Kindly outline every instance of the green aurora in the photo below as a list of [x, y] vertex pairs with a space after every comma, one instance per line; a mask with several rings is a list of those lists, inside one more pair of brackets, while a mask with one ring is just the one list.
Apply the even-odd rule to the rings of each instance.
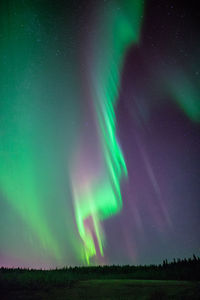
[[[144, 9], [143, 1], [128, 1], [121, 3], [120, 11], [118, 8], [118, 3], [113, 1], [107, 11], [98, 6], [100, 18], [96, 23], [99, 40], [96, 44], [102, 46], [100, 50], [93, 45], [89, 45], [90, 53], [95, 53], [93, 60], [88, 62], [90, 72], [89, 79], [92, 99], [97, 122], [97, 128], [103, 155], [103, 169], [101, 165], [101, 170], [95, 170], [95, 174], [87, 182], [85, 187], [76, 180], [72, 180], [74, 188], [75, 208], [76, 219], [79, 232], [84, 244], [84, 254], [87, 264], [91, 263], [89, 259], [97, 254], [97, 247], [102, 257], [104, 254], [103, 249], [105, 241], [105, 237], [101, 225], [101, 221], [119, 213], [122, 208], [122, 198], [120, 188], [120, 183], [123, 177], [127, 175], [127, 169], [123, 154], [117, 139], [116, 130], [116, 122], [115, 109], [118, 96], [118, 91], [120, 84], [120, 75], [123, 64], [123, 60], [129, 47], [133, 44], [139, 42], [141, 28]], [[84, 224], [90, 217], [92, 221], [88, 226]], [[95, 246], [95, 244], [95, 235], [97, 242]], [[82, 159], [85, 159], [84, 154]]]
[[[70, 264], [98, 264], [104, 262], [105, 249], [109, 242], [106, 236], [103, 225], [104, 220], [114, 217], [122, 211], [123, 205], [121, 186], [128, 176], [126, 161], [117, 133], [116, 111], [124, 62], [129, 49], [133, 46], [140, 47], [146, 12], [145, 0], [111, 0], [91, 8], [93, 12], [88, 21], [91, 27], [87, 36], [81, 37], [70, 11], [59, 9], [59, 5], [47, 0], [43, 1], [3, 0], [0, 5], [0, 172], [0, 208], [5, 206], [10, 213], [1, 213], [0, 254], [6, 262], [11, 258], [10, 265], [42, 267], [52, 267]], [[169, 95], [173, 101], [194, 124], [200, 121], [199, 89], [184, 70], [170, 67], [163, 71], [157, 67], [155, 79], [164, 94]], [[90, 104], [96, 145], [90, 144], [85, 137], [90, 135], [88, 128], [84, 128], [84, 112], [88, 109], [83, 98], [83, 85], [81, 81], [80, 60], [82, 60], [86, 70], [86, 88]], [[85, 55], [78, 52], [85, 47]]]

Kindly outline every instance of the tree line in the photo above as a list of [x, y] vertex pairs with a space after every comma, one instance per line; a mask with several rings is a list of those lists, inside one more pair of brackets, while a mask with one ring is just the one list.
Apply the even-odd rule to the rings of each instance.
[[114, 265], [92, 266], [85, 267], [81, 266], [72, 267], [68, 266], [61, 269], [47, 270], [22, 269], [20, 268], [15, 269], [11, 268], [0, 268], [0, 274], [15, 274], [15, 276], [18, 274], [27, 274], [27, 276], [39, 277], [46, 276], [46, 278], [57, 278], [65, 280], [66, 279], [74, 280], [95, 279], [138, 279], [143, 280], [147, 279], [156, 280], [200, 280], [200, 257], [193, 255], [193, 258], [175, 259], [169, 263], [167, 259], [163, 260], [162, 264], [157, 265], [151, 264], [153, 265]]

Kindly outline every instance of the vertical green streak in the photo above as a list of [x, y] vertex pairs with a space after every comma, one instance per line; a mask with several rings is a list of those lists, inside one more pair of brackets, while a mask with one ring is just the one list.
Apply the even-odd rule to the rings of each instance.
[[40, 50], [36, 45], [36, 41], [38, 33], [33, 29], [36, 22], [34, 9], [29, 5], [20, 0], [18, 1], [1, 1], [0, 29], [1, 33], [0, 64], [1, 71], [0, 86], [0, 97], [1, 99], [0, 116], [0, 188], [2, 193], [16, 211], [23, 219], [27, 225], [27, 232], [32, 232], [37, 237], [38, 243], [37, 247], [41, 247], [45, 252], [54, 257], [59, 258], [59, 248], [54, 238], [51, 233], [45, 218], [45, 213], [39, 191], [39, 180], [37, 170], [38, 161], [36, 147], [38, 131], [37, 125], [38, 89], [36, 82], [37, 75], [36, 74]]
[[[92, 96], [94, 103], [94, 109], [96, 116], [98, 131], [102, 153], [103, 161], [102, 169], [97, 171], [87, 184], [87, 188], [83, 187], [79, 182], [74, 183], [75, 211], [77, 226], [83, 242], [86, 262], [89, 264], [91, 258], [97, 254], [97, 246], [101, 255], [103, 255], [103, 248], [105, 240], [101, 224], [101, 221], [115, 214], [121, 210], [122, 206], [122, 199], [120, 187], [120, 183], [123, 176], [127, 176], [127, 170], [125, 160], [121, 149], [117, 139], [116, 128], [116, 118], [115, 111], [120, 78], [120, 73], [122, 66], [124, 57], [129, 46], [134, 43], [138, 43], [142, 23], [143, 1], [110, 1], [106, 6], [102, 6], [98, 13], [101, 16], [97, 22], [97, 37], [90, 46], [91, 56], [93, 59], [89, 61], [91, 89]], [[86, 226], [85, 221], [91, 217], [93, 221], [93, 226]], [[98, 245], [95, 244], [94, 239], [95, 234]]]

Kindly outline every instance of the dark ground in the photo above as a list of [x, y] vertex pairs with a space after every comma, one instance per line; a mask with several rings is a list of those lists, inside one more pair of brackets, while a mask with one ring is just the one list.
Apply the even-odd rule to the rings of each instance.
[[169, 264], [165, 259], [161, 265], [139, 266], [108, 266], [74, 267], [75, 268], [67, 267], [62, 269], [50, 270], [9, 269], [3, 268], [0, 269], [0, 300], [48, 299], [66, 299], [72, 300], [77, 299], [94, 300], [98, 299], [125, 300], [130, 299], [157, 300], [161, 299], [182, 300], [200, 300], [200, 258], [194, 255], [192, 259], [175, 260]]
[[133, 280], [90, 280], [86, 281], [74, 281], [70, 287], [67, 282], [66, 287], [54, 287], [54, 286], [46, 288], [45, 287], [41, 290], [31, 289], [4, 291], [1, 298], [2, 300], [21, 299], [57, 299], [61, 300], [72, 299], [103, 299], [122, 300], [133, 299], [135, 300], [140, 299], [157, 300], [162, 299], [195, 300], [200, 299], [200, 282], [175, 281]]

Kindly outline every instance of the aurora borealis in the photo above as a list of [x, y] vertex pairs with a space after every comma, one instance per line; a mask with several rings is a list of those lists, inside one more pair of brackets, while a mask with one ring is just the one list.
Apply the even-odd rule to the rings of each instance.
[[66, 265], [159, 263], [164, 258], [189, 257], [194, 253], [199, 255], [200, 245], [199, 159], [200, 141], [199, 127], [200, 115], [199, 55], [200, 45], [198, 29], [199, 17], [195, 4], [178, 1], [107, 0], [101, 1], [5, 0], [0, 3], [0, 65], [1, 69], [0, 86], [0, 266], [6, 266], [44, 268], [61, 267]]
[[[92, 173], [86, 172], [87, 166], [82, 167], [82, 160], [89, 162], [92, 158], [88, 155], [90, 151], [85, 151], [85, 142], [77, 147], [82, 150], [75, 171], [75, 177], [73, 179], [76, 219], [80, 235], [84, 241], [86, 261], [89, 263], [89, 258], [97, 254], [97, 250], [94, 240], [96, 239], [101, 256], [103, 256], [103, 247], [104, 235], [99, 221], [105, 219], [120, 211], [122, 206], [122, 201], [120, 187], [120, 180], [123, 174], [127, 176], [127, 170], [122, 151], [118, 143], [116, 133], [116, 122], [115, 109], [117, 97], [117, 91], [119, 83], [119, 75], [124, 55], [128, 47], [139, 39], [139, 31], [141, 24], [141, 16], [143, 12], [143, 6], [141, 1], [127, 1], [120, 11], [116, 13], [116, 3], [110, 3], [108, 8], [109, 14], [99, 7], [99, 12], [102, 17], [99, 21], [98, 36], [105, 36], [99, 43], [104, 46], [99, 56], [98, 51], [92, 43], [90, 52], [94, 53], [93, 59], [88, 62], [88, 68], [91, 73], [88, 79], [88, 89], [91, 93], [90, 98], [95, 111], [97, 127], [97, 130], [100, 137], [100, 165], [97, 164], [98, 159], [92, 162], [94, 169]], [[124, 7], [132, 12], [132, 19], [127, 17]], [[83, 177], [78, 178], [81, 172], [84, 172]], [[74, 174], [73, 165], [72, 166], [72, 178]], [[95, 74], [91, 71], [95, 69]], [[130, 21], [134, 20], [135, 24]]]

